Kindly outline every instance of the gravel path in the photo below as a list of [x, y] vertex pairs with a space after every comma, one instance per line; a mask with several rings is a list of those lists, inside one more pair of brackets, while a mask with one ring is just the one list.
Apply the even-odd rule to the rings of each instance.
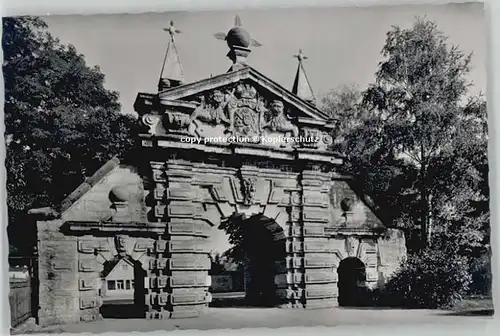
[[159, 320], [127, 319], [105, 319], [101, 321], [49, 327], [39, 331], [52, 333], [65, 332], [75, 333], [84, 332], [100, 333], [107, 332], [123, 332], [138, 331], [143, 332], [197, 329], [201, 330], [222, 329], [257, 328], [303, 327], [324, 326], [330, 327], [337, 326], [348, 326], [371, 325], [375, 326], [390, 325], [413, 325], [432, 324], [451, 325], [465, 323], [482, 325], [493, 317], [470, 314], [455, 315], [449, 312], [432, 310], [398, 310], [386, 309], [382, 310], [368, 309], [333, 309], [311, 310], [293, 310], [273, 308], [266, 309], [258, 308], [211, 308], [202, 317], [191, 319]]

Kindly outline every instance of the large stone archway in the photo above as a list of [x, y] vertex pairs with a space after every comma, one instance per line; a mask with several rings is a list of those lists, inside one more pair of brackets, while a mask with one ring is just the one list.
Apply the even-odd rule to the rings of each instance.
[[[144, 316], [149, 319], [196, 317], [203, 313], [211, 299], [209, 270], [211, 266], [207, 246], [210, 228], [219, 226], [221, 222], [239, 216], [248, 224], [262, 217], [267, 232], [259, 231], [270, 240], [277, 241], [283, 249], [273, 261], [275, 265], [257, 266], [273, 269], [274, 284], [273, 289], [279, 305], [286, 307], [312, 309], [338, 306], [337, 267], [342, 259], [356, 256], [366, 265], [367, 287], [381, 286], [397, 267], [406, 251], [403, 232], [387, 228], [378, 217], [378, 210], [349, 177], [338, 173], [343, 160], [328, 148], [335, 123], [313, 105], [299, 98], [246, 65], [240, 69], [194, 83], [170, 88], [156, 94], [139, 94], [135, 106], [143, 126], [138, 151], [126, 156], [125, 160], [112, 159], [70, 195], [59, 208], [32, 211], [45, 216], [38, 222], [40, 291], [40, 322], [46, 324], [93, 320], [99, 318], [100, 298], [93, 280], [97, 278], [101, 265], [115, 256], [113, 238], [118, 235], [125, 237], [129, 255], [141, 263], [146, 273], [144, 284]], [[230, 135], [252, 140], [240, 142], [213, 142], [206, 140]], [[302, 137], [296, 141], [275, 143], [265, 139], [297, 136]]]
[[[194, 265], [200, 256], [194, 256], [193, 251], [203, 252], [203, 242], [183, 239], [188, 232], [201, 231], [211, 226], [219, 226], [220, 222], [236, 215], [245, 216], [247, 223], [257, 217], [270, 219], [267, 230], [273, 232], [272, 224], [280, 229], [274, 229], [274, 239], [283, 242], [284, 250], [280, 260], [276, 260], [276, 269], [274, 276], [277, 295], [283, 305], [294, 302], [293, 307], [305, 307], [307, 297], [311, 307], [334, 306], [336, 292], [334, 284], [335, 278], [328, 272], [321, 272], [321, 268], [328, 268], [334, 265], [336, 256], [330, 248], [323, 227], [329, 216], [325, 211], [329, 190], [323, 183], [329, 179], [328, 175], [319, 171], [284, 171], [279, 164], [272, 168], [270, 159], [264, 160], [265, 167], [260, 167], [258, 162], [253, 166], [248, 165], [232, 167], [227, 164], [222, 168], [214, 163], [188, 161], [178, 157], [163, 164], [153, 163], [151, 167], [155, 187], [151, 192], [155, 197], [150, 210], [159, 221], [167, 221], [171, 249], [169, 256], [170, 262], [184, 261]], [[195, 315], [202, 309], [193, 304], [173, 306], [174, 311], [181, 311]], [[207, 270], [200, 268], [196, 270], [180, 270], [172, 271], [171, 276], [183, 276], [187, 272], [208, 275]], [[304, 211], [303, 192], [302, 182], [306, 184], [306, 192], [308, 208]], [[191, 288], [189, 293], [202, 295], [206, 288]], [[304, 222], [309, 223], [304, 236]], [[323, 199], [325, 205], [313, 203]], [[312, 283], [306, 292], [306, 281]], [[309, 267], [311, 276], [306, 277], [306, 271]]]

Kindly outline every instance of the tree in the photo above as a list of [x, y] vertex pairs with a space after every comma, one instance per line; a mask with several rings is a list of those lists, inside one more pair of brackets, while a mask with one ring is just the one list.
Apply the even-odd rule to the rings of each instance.
[[405, 161], [395, 157], [392, 152], [387, 150], [391, 138], [381, 132], [383, 120], [379, 120], [370, 108], [365, 105], [363, 100], [365, 93], [354, 86], [347, 85], [339, 87], [329, 92], [322, 100], [322, 110], [335, 117], [339, 121], [334, 135], [335, 141], [331, 149], [337, 152], [342, 153], [346, 158], [342, 169], [344, 173], [355, 176], [357, 181], [363, 181], [357, 186], [368, 194], [381, 209], [391, 209], [391, 212], [383, 211], [378, 215], [383, 215], [383, 219], [387, 224], [392, 223], [397, 226], [401, 223], [408, 225], [409, 221], [405, 218], [411, 213], [412, 199], [405, 194], [406, 190], [412, 186], [413, 175]]
[[104, 86], [104, 76], [98, 67], [88, 67], [82, 54], [78, 54], [74, 46], [62, 44], [48, 32], [46, 23], [38, 17], [11, 17], [3, 19], [3, 37], [5, 92], [6, 157], [9, 228], [10, 243], [16, 245], [22, 253], [30, 253], [33, 243], [26, 243], [27, 222], [26, 211], [32, 207], [55, 206], [107, 160], [115, 155], [120, 155], [132, 147], [135, 122], [132, 117], [120, 113], [120, 106], [117, 92], [107, 90]]
[[[470, 84], [467, 79], [471, 54], [465, 54], [455, 46], [450, 46], [445, 35], [438, 30], [436, 23], [418, 18], [411, 29], [394, 28], [387, 33], [386, 42], [382, 50], [383, 60], [379, 65], [376, 75], [376, 82], [364, 94], [363, 105], [370, 110], [370, 115], [359, 130], [365, 138], [371, 140], [372, 152], [380, 152], [379, 157], [401, 163], [406, 176], [411, 176], [412, 184], [404, 193], [414, 198], [412, 213], [418, 215], [419, 220], [415, 224], [420, 227], [422, 248], [430, 244], [434, 227], [433, 222], [442, 208], [444, 191], [441, 187], [445, 185], [464, 196], [468, 194], [463, 181], [457, 181], [443, 175], [444, 168], [451, 168], [450, 163], [455, 164], [455, 171], [467, 168], [473, 170], [473, 162], [466, 159], [467, 153], [461, 151], [457, 146], [457, 141], [461, 141], [466, 133], [466, 124], [464, 101]], [[467, 165], [459, 168], [458, 163]], [[459, 201], [448, 199], [452, 203]]]

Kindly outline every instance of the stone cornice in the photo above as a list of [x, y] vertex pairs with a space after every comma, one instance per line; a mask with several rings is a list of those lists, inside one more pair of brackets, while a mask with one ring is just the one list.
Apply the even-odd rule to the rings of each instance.
[[335, 152], [321, 151], [307, 148], [285, 149], [269, 147], [261, 144], [241, 143], [212, 143], [202, 144], [181, 142], [181, 136], [176, 134], [161, 136], [152, 136], [148, 134], [141, 134], [141, 138], [145, 140], [150, 139], [158, 148], [167, 148], [185, 150], [195, 150], [213, 154], [230, 155], [240, 155], [259, 156], [273, 159], [290, 160], [300, 160], [320, 162], [331, 164], [337, 166], [342, 164], [343, 160]]
[[337, 227], [325, 227], [324, 231], [326, 235], [331, 237], [338, 236], [379, 236], [383, 234], [386, 230], [384, 227], [380, 228], [359, 228]]
[[84, 221], [67, 221], [62, 225], [62, 230], [74, 233], [90, 234], [117, 233], [117, 232], [124, 233], [134, 233], [143, 234], [146, 232], [158, 234], [165, 234], [167, 223], [143, 222], [106, 222]]

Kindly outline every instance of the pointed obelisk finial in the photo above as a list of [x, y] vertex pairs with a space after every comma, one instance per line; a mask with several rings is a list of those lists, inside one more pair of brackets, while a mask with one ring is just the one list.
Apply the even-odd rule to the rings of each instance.
[[300, 98], [305, 100], [315, 105], [316, 100], [311, 86], [308, 79], [303, 66], [303, 61], [308, 59], [308, 57], [304, 55], [300, 48], [298, 54], [292, 56], [298, 59], [298, 66], [293, 86], [292, 92]]
[[173, 21], [170, 21], [169, 27], [162, 29], [166, 32], [170, 34], [168, 44], [163, 63], [158, 86], [158, 90], [162, 91], [171, 87], [174, 87], [182, 84], [184, 80], [184, 75], [182, 66], [176, 45], [174, 35], [182, 32], [176, 28]]
[[234, 71], [246, 66], [246, 59], [251, 51], [250, 46], [259, 47], [262, 45], [259, 42], [251, 38], [249, 33], [242, 27], [242, 23], [240, 18], [237, 14], [234, 19], [234, 27], [226, 34], [221, 32], [214, 34], [214, 37], [220, 40], [225, 40], [230, 50], [226, 56], [230, 58], [233, 63], [229, 71]]

